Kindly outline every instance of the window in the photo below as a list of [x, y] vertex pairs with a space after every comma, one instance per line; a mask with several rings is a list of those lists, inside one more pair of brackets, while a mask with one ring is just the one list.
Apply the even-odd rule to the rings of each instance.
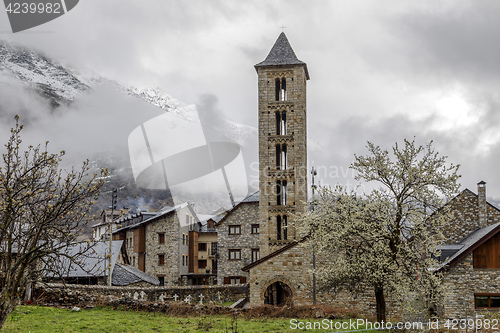
[[277, 204], [278, 205], [287, 205], [287, 181], [285, 180], [278, 180], [276, 183]]
[[251, 233], [254, 234], [259, 234], [260, 225], [258, 224], [252, 224], [251, 227]]
[[229, 252], [229, 260], [241, 260], [241, 250], [239, 249], [230, 249]]
[[280, 84], [280, 80], [281, 79], [277, 78], [275, 80], [275, 100], [278, 101], [280, 100], [280, 92], [281, 88]]
[[165, 255], [163, 254], [158, 254], [158, 264], [160, 265], [164, 265], [165, 263]]
[[160, 244], [164, 244], [165, 242], [165, 233], [158, 233], [158, 243]]
[[252, 262], [258, 261], [260, 258], [260, 250], [258, 249], [252, 249]]
[[198, 268], [202, 268], [202, 269], [207, 267], [207, 260], [198, 260]]
[[496, 308], [500, 308], [500, 294], [475, 294], [475, 308], [477, 309]]
[[164, 276], [158, 276], [159, 284], [160, 286], [164, 286], [165, 282], [165, 280]]
[[241, 233], [241, 226], [239, 225], [229, 225], [229, 230], [228, 234], [231, 235], [240, 235]]
[[211, 245], [211, 255], [216, 256], [217, 254], [217, 246], [218, 246], [217, 242], [213, 242]]
[[246, 283], [246, 277], [242, 276], [226, 276], [228, 277], [224, 277], [224, 284], [241, 284]]
[[275, 81], [275, 100], [278, 101], [283, 101], [287, 100], [286, 87], [286, 78], [276, 78]]
[[278, 215], [277, 218], [277, 240], [287, 240], [287, 216], [285, 215], [282, 216]]
[[282, 101], [286, 101], [287, 100], [286, 83], [286, 78], [282, 78], [281, 83], [281, 99]]
[[286, 111], [277, 111], [276, 114], [276, 135], [286, 135], [287, 133], [286, 115]]
[[198, 243], [198, 251], [207, 251], [207, 243]]
[[281, 170], [286, 170], [287, 166], [287, 145], [285, 144], [280, 144], [276, 145], [276, 169]]

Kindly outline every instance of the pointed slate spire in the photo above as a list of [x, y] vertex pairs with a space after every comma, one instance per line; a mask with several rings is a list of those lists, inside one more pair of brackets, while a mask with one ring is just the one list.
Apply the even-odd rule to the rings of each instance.
[[284, 32], [282, 32], [279, 36], [271, 50], [265, 60], [255, 65], [256, 71], [258, 67], [286, 66], [287, 65], [300, 65], [304, 66], [305, 71], [307, 80], [309, 79], [309, 75], [306, 63], [298, 59], [293, 50]]

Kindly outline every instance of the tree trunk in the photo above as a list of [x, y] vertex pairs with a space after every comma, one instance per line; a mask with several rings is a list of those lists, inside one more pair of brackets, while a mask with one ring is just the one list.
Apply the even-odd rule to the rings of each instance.
[[386, 320], [386, 304], [384, 294], [383, 286], [381, 285], [375, 285], [375, 292], [376, 304], [377, 318], [377, 322], [387, 321]]
[[8, 317], [13, 310], [14, 308], [14, 302], [12, 301], [6, 301], [8, 302], [3, 302], [0, 307], [0, 329], [3, 327]]

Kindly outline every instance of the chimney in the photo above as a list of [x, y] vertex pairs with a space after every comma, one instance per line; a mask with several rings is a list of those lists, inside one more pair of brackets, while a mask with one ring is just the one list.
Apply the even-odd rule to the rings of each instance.
[[486, 182], [482, 181], [481, 181], [477, 184], [478, 188], [478, 209], [479, 223], [479, 227], [482, 228], [486, 227], [488, 223], [487, 213], [486, 192]]

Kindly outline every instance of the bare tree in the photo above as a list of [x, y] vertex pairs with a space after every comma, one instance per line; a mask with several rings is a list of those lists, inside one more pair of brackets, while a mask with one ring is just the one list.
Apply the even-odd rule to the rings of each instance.
[[[0, 170], [0, 257], [1, 261], [0, 328], [4, 324], [6, 319], [22, 297], [27, 285], [46, 275], [48, 270], [55, 268], [61, 256], [68, 256], [67, 248], [75, 242], [78, 233], [87, 221], [87, 217], [93, 201], [98, 194], [103, 183], [100, 179], [108, 172], [101, 169], [100, 174], [89, 175], [89, 160], [84, 162], [80, 169], [62, 170], [59, 165], [65, 152], [50, 154], [47, 150], [48, 142], [43, 146], [30, 146], [23, 152], [21, 148], [22, 141], [20, 135], [23, 127], [16, 115], [16, 124], [7, 143]], [[74, 261], [79, 260], [76, 252], [72, 252], [69, 259]]]
[[[414, 301], [417, 294], [428, 302], [435, 302], [439, 295], [440, 277], [433, 272], [439, 252], [437, 248], [442, 238], [439, 228], [450, 216], [442, 204], [458, 191], [458, 165], [447, 165], [445, 156], [441, 156], [432, 149], [432, 142], [425, 146], [416, 146], [414, 141], [405, 140], [403, 148], [395, 144], [390, 157], [389, 152], [369, 142], [367, 147], [370, 154], [366, 156], [356, 156], [351, 168], [357, 171], [356, 179], [379, 184], [372, 192], [362, 194], [345, 190], [341, 187], [320, 190], [314, 204], [315, 210], [303, 218], [302, 228], [304, 233], [310, 233], [309, 242], [319, 256], [327, 259], [327, 265], [318, 265], [316, 273], [323, 288], [330, 290], [344, 289], [358, 291], [368, 287], [373, 288], [376, 301], [377, 321], [386, 320], [386, 296], [389, 292], [392, 299], [400, 305], [405, 301]], [[439, 209], [441, 214], [432, 214]]]

